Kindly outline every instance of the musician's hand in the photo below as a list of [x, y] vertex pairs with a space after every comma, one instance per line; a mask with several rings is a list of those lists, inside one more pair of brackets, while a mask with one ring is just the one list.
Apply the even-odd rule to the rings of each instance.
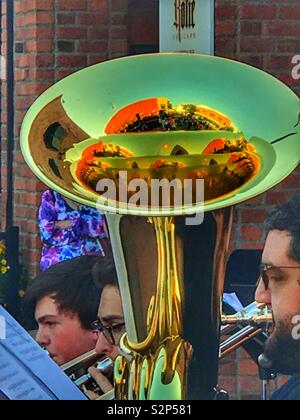
[[[94, 367], [89, 367], [88, 372], [93, 378], [96, 382], [103, 393], [104, 394], [105, 394], [113, 389], [113, 385], [111, 383], [106, 377], [100, 370]], [[87, 391], [86, 393], [88, 397], [92, 400], [94, 400], [98, 399], [100, 395], [98, 395], [95, 393], [91, 391]]]
[[105, 256], [112, 256], [112, 250], [110, 242], [111, 241], [107, 238], [103, 238], [105, 239], [100, 239], [100, 243]]

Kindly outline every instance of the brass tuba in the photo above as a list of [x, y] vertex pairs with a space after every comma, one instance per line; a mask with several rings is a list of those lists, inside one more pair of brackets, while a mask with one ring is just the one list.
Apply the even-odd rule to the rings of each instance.
[[233, 315], [227, 315], [223, 314], [221, 320], [221, 325], [220, 359], [228, 354], [237, 349], [237, 348], [253, 339], [255, 340], [259, 347], [258, 356], [263, 352], [263, 346], [269, 331], [273, 324], [273, 316], [271, 311], [267, 305], [254, 302], [249, 305], [243, 310]]
[[[64, 79], [45, 92], [31, 107], [23, 123], [21, 135], [22, 150], [28, 164], [39, 178], [51, 188], [80, 203], [95, 206], [106, 212], [125, 314], [127, 332], [121, 343], [122, 351], [131, 357], [120, 357], [115, 364], [115, 383], [116, 397], [122, 399], [213, 399], [218, 373], [220, 307], [232, 222], [233, 206], [258, 195], [274, 186], [292, 172], [299, 162], [299, 99], [285, 86], [266, 73], [240, 63], [215, 57], [186, 54], [153, 54], [114, 60], [85, 69]], [[153, 205], [147, 205], [144, 200], [155, 191], [151, 180], [168, 181], [179, 180], [183, 186], [181, 198], [186, 193], [186, 200], [178, 201], [173, 191], [168, 204], [164, 202], [164, 195], [159, 193]], [[128, 186], [139, 185], [144, 180], [144, 195], [134, 193]], [[98, 182], [107, 182], [106, 189], [97, 192]], [[202, 195], [197, 195], [197, 184], [206, 186]], [[185, 180], [191, 181], [186, 188]]]

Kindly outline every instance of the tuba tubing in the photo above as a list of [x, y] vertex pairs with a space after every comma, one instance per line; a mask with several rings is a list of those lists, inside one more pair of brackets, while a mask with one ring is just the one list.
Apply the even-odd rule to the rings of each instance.
[[[105, 358], [97, 362], [95, 367], [101, 372], [104, 374], [105, 374], [111, 370], [113, 366], [113, 362], [109, 358]], [[91, 380], [93, 380], [92, 376], [88, 373], [81, 376], [81, 377], [74, 381], [75, 385], [80, 388], [84, 385]]]
[[72, 360], [61, 366], [61, 369], [64, 371], [67, 376], [70, 376], [77, 373], [82, 369], [86, 370], [91, 366], [97, 362], [102, 357], [93, 350], [91, 351], [86, 353]]

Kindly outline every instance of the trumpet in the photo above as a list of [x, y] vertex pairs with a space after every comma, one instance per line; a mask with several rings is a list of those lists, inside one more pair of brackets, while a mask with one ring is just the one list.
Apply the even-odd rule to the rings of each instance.
[[222, 325], [221, 330], [221, 336], [227, 336], [232, 334], [229, 338], [225, 339], [220, 345], [220, 358], [225, 356], [250, 340], [254, 338], [254, 342], [258, 348], [255, 352], [257, 356], [261, 353], [265, 342], [267, 338], [267, 333], [269, 329], [273, 324], [273, 317], [271, 312], [267, 305], [254, 302], [247, 306], [244, 310], [232, 315], [222, 315], [221, 322]]
[[271, 324], [273, 321], [273, 317], [271, 312], [267, 305], [254, 302], [248, 306], [242, 311], [238, 312], [233, 315], [222, 315], [221, 324], [225, 326], [232, 325], [241, 325], [245, 326], [246, 325], [259, 326], [263, 324]]
[[66, 375], [70, 377], [78, 388], [85, 392], [86, 388], [91, 389], [97, 393], [101, 391], [91, 375], [87, 372], [88, 368], [94, 365], [98, 370], [106, 376], [110, 377], [113, 372], [113, 361], [109, 358], [99, 354], [94, 351], [91, 351], [63, 365], [62, 368]]

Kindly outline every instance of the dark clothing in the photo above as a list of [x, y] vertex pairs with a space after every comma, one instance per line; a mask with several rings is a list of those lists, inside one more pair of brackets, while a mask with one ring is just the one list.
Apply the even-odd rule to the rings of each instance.
[[275, 392], [273, 394], [271, 398], [271, 400], [300, 400], [300, 374], [297, 374], [292, 377], [289, 381]]

